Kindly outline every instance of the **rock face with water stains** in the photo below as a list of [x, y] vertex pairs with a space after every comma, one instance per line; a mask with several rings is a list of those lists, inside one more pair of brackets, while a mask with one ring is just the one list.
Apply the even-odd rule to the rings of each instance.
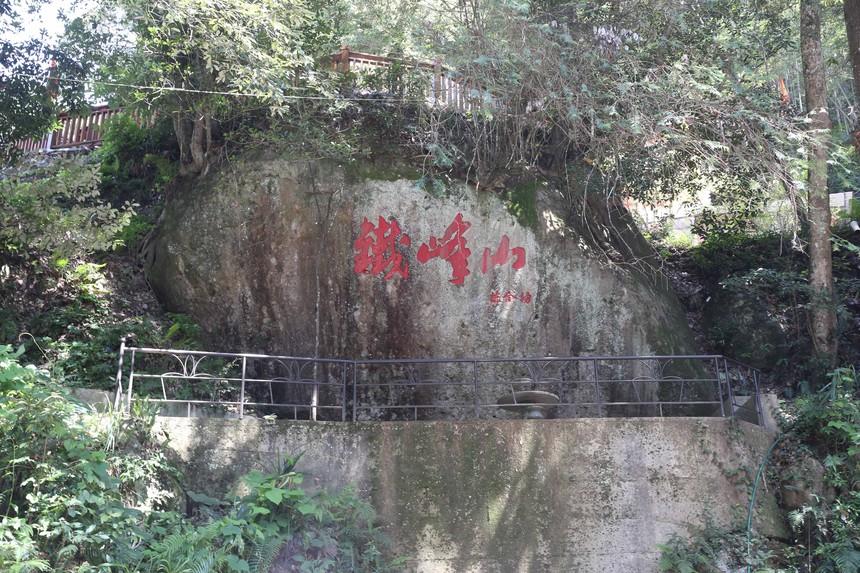
[[644, 259], [649, 251], [623, 208], [597, 195], [563, 193], [546, 182], [533, 182], [506, 195], [479, 193], [466, 185], [452, 185], [439, 197], [416, 187], [417, 174], [388, 167], [370, 175], [331, 163], [287, 158], [273, 154], [236, 159], [209, 177], [176, 189], [167, 203], [157, 238], [150, 273], [152, 284], [168, 309], [185, 312], [201, 323], [211, 342], [224, 350], [342, 358], [555, 356], [696, 353], [696, 348], [674, 294]]

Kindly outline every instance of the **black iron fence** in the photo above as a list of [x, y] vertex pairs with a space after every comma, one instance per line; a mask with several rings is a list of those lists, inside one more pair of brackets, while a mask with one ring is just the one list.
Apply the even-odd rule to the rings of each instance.
[[123, 341], [119, 354], [116, 404], [130, 410], [134, 401], [144, 399], [160, 404], [164, 415], [202, 415], [231, 417], [272, 416], [299, 419], [341, 421], [476, 419], [523, 417], [561, 418], [661, 416], [734, 416], [762, 426], [758, 370], [720, 355], [620, 356], [366, 360], [350, 360], [127, 347]]

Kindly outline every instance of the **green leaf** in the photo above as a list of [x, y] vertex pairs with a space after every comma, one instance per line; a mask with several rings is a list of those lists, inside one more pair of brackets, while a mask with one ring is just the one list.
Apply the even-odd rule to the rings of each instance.
[[299, 504], [296, 508], [302, 515], [306, 515], [316, 512], [317, 508], [316, 504], [308, 503]]
[[228, 566], [231, 571], [241, 571], [246, 572], [250, 571], [249, 563], [244, 559], [241, 558], [234, 555], [229, 555], [227, 558], [227, 562]]
[[224, 503], [220, 500], [202, 493], [197, 493], [192, 491], [188, 491], [187, 494], [190, 499], [196, 503], [203, 505], [210, 506], [216, 506]]
[[285, 491], [279, 488], [274, 488], [267, 491], [263, 494], [268, 500], [277, 505], [280, 504], [283, 499]]

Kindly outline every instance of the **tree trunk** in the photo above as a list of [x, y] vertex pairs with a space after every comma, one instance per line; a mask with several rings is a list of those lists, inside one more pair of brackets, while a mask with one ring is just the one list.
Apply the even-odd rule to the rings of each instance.
[[821, 48], [820, 19], [820, 0], [801, 0], [801, 19], [800, 26], [801, 52], [810, 128], [808, 180], [810, 285], [813, 299], [810, 314], [810, 331], [816, 357], [834, 365], [837, 357], [836, 321], [833, 285], [830, 236], [830, 223], [831, 217], [827, 184], [827, 148], [826, 143], [831, 125], [828, 113], [825, 71]]
[[[843, 10], [845, 23], [855, 91], [855, 109], [858, 109], [858, 114], [860, 114], [860, 0], [844, 0], [843, 5]], [[852, 132], [856, 151], [860, 156], [860, 122], [859, 121]]]
[[198, 111], [194, 116], [187, 112], [179, 112], [174, 118], [174, 129], [180, 149], [180, 175], [201, 174], [207, 166], [208, 153], [211, 146], [211, 137], [209, 115]]

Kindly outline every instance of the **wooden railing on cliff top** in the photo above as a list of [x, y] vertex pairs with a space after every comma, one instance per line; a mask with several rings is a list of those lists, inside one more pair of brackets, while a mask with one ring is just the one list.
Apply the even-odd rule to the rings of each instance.
[[122, 113], [123, 109], [111, 109], [106, 105], [101, 105], [93, 108], [90, 114], [82, 116], [71, 116], [62, 113], [59, 117], [60, 127], [37, 140], [26, 140], [17, 142], [16, 146], [24, 151], [43, 151], [65, 149], [77, 147], [93, 147], [101, 144], [103, 140], [103, 127], [108, 120]]
[[439, 58], [432, 63], [418, 62], [374, 55], [351, 51], [348, 46], [342, 46], [341, 50], [331, 56], [334, 71], [351, 72], [359, 75], [398, 65], [407, 70], [416, 70], [427, 74], [427, 85], [424, 95], [424, 100], [431, 105], [462, 111], [471, 111], [480, 107], [481, 99], [480, 92], [464, 83], [453, 78], [450, 69], [440, 64]]
[[[475, 98], [476, 91], [451, 77], [451, 71], [440, 63], [438, 59], [433, 63], [416, 62], [351, 51], [346, 45], [341, 50], [330, 56], [335, 71], [355, 73], [359, 77], [363, 74], [395, 66], [399, 66], [408, 71], [415, 70], [426, 73], [426, 87], [423, 100], [430, 105], [461, 111], [470, 111], [479, 107], [480, 97]], [[97, 146], [103, 142], [103, 127], [108, 120], [122, 113], [123, 109], [112, 109], [104, 104], [93, 108], [89, 115], [73, 116], [66, 114], [59, 115], [60, 127], [40, 139], [20, 141], [15, 144], [24, 151], [44, 151]]]

